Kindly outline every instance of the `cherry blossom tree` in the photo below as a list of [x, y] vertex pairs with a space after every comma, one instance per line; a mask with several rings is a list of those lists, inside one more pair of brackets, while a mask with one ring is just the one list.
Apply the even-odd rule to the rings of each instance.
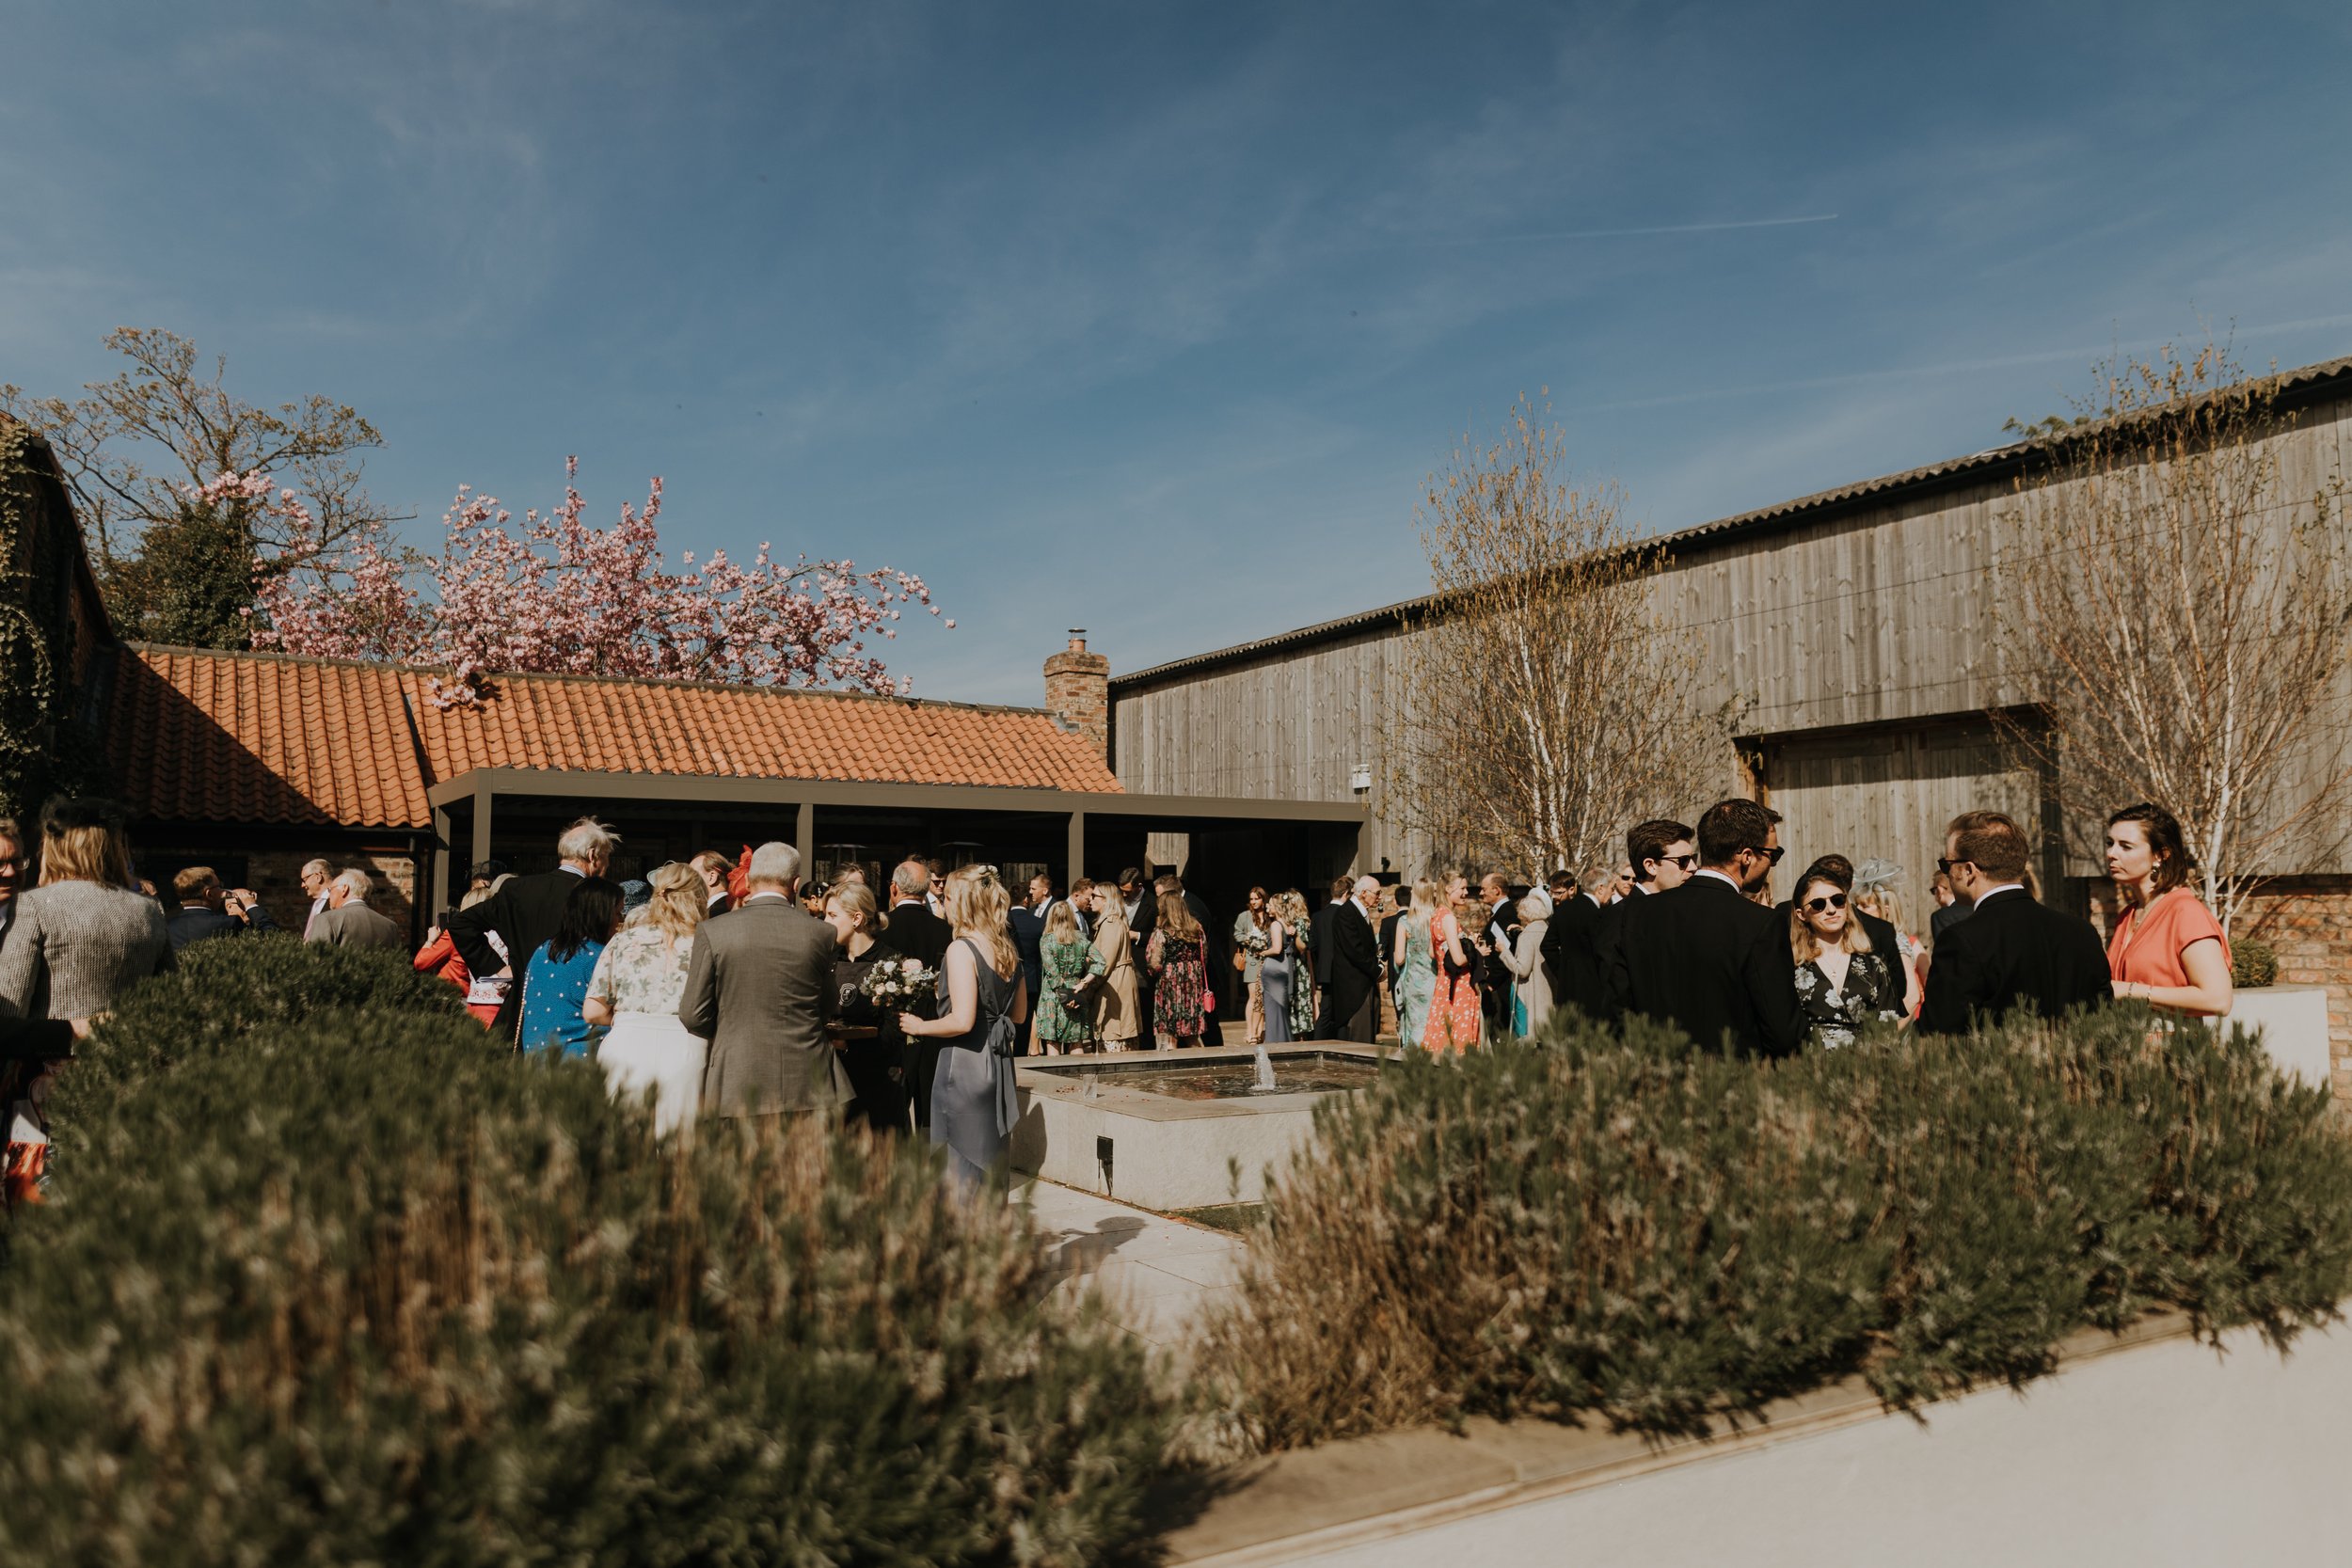
[[911, 683], [890, 674], [872, 642], [893, 639], [908, 607], [941, 616], [922, 578], [891, 568], [862, 569], [850, 560], [778, 560], [765, 543], [747, 563], [716, 550], [701, 561], [683, 551], [678, 572], [666, 571], [659, 542], [661, 480], [654, 479], [643, 507], [625, 504], [612, 528], [591, 526], [570, 459], [564, 502], [544, 515], [533, 509], [517, 520], [493, 498], [461, 485], [444, 518], [444, 544], [437, 556], [389, 551], [377, 534], [347, 542], [331, 556], [312, 544], [318, 533], [301, 498], [257, 474], [223, 474], [197, 498], [232, 498], [267, 512], [294, 544], [293, 565], [258, 583], [253, 645], [311, 655], [447, 666], [434, 691], [443, 706], [477, 703], [499, 672], [555, 673], [850, 689], [887, 695], [906, 695]]

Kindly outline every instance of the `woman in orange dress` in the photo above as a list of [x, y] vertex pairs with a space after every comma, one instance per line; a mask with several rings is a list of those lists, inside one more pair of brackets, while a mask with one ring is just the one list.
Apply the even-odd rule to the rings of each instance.
[[2234, 1000], [2228, 942], [2217, 919], [2185, 884], [2192, 865], [2176, 819], [2160, 806], [2141, 802], [2117, 811], [2106, 825], [2106, 854], [2108, 871], [2127, 907], [2110, 940], [2107, 954], [2117, 997], [2145, 1001], [2166, 1013], [2219, 1018], [2229, 1012]]
[[1475, 930], [1479, 915], [1470, 907], [1467, 878], [1456, 876], [1449, 885], [1449, 895], [1431, 918], [1430, 932], [1437, 974], [1435, 991], [1429, 1003], [1421, 1041], [1432, 1054], [1468, 1052], [1479, 1043], [1481, 1012], [1477, 975], [1477, 958], [1470, 941], [1464, 934], [1466, 919]]

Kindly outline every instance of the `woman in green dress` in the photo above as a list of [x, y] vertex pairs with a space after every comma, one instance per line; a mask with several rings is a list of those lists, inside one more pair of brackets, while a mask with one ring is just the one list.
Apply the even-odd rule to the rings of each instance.
[[1104, 958], [1079, 931], [1070, 901], [1057, 901], [1049, 911], [1040, 945], [1042, 991], [1036, 1020], [1036, 1037], [1045, 1055], [1089, 1050], [1095, 1046], [1094, 994], [1106, 969]]
[[1412, 890], [1410, 911], [1398, 926], [1392, 958], [1400, 1045], [1414, 1046], [1421, 1044], [1436, 986], [1431, 919], [1439, 903], [1440, 888], [1432, 879], [1417, 879]]

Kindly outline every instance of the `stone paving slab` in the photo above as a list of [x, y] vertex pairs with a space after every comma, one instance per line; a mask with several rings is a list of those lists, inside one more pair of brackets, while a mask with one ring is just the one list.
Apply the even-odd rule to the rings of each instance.
[[1241, 1237], [1040, 1180], [1025, 1179], [1014, 1187], [1010, 1201], [1026, 1209], [1049, 1250], [1058, 1293], [1101, 1288], [1115, 1323], [1149, 1343], [1169, 1352], [1183, 1352], [1210, 1307], [1230, 1296], [1248, 1248]]

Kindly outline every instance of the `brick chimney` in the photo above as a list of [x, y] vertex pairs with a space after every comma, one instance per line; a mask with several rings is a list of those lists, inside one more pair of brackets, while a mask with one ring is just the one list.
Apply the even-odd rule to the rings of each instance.
[[1107, 762], [1109, 660], [1104, 656], [1088, 652], [1084, 628], [1072, 628], [1067, 648], [1050, 657], [1044, 661], [1045, 705], [1050, 717], [1062, 730], [1086, 736]]

